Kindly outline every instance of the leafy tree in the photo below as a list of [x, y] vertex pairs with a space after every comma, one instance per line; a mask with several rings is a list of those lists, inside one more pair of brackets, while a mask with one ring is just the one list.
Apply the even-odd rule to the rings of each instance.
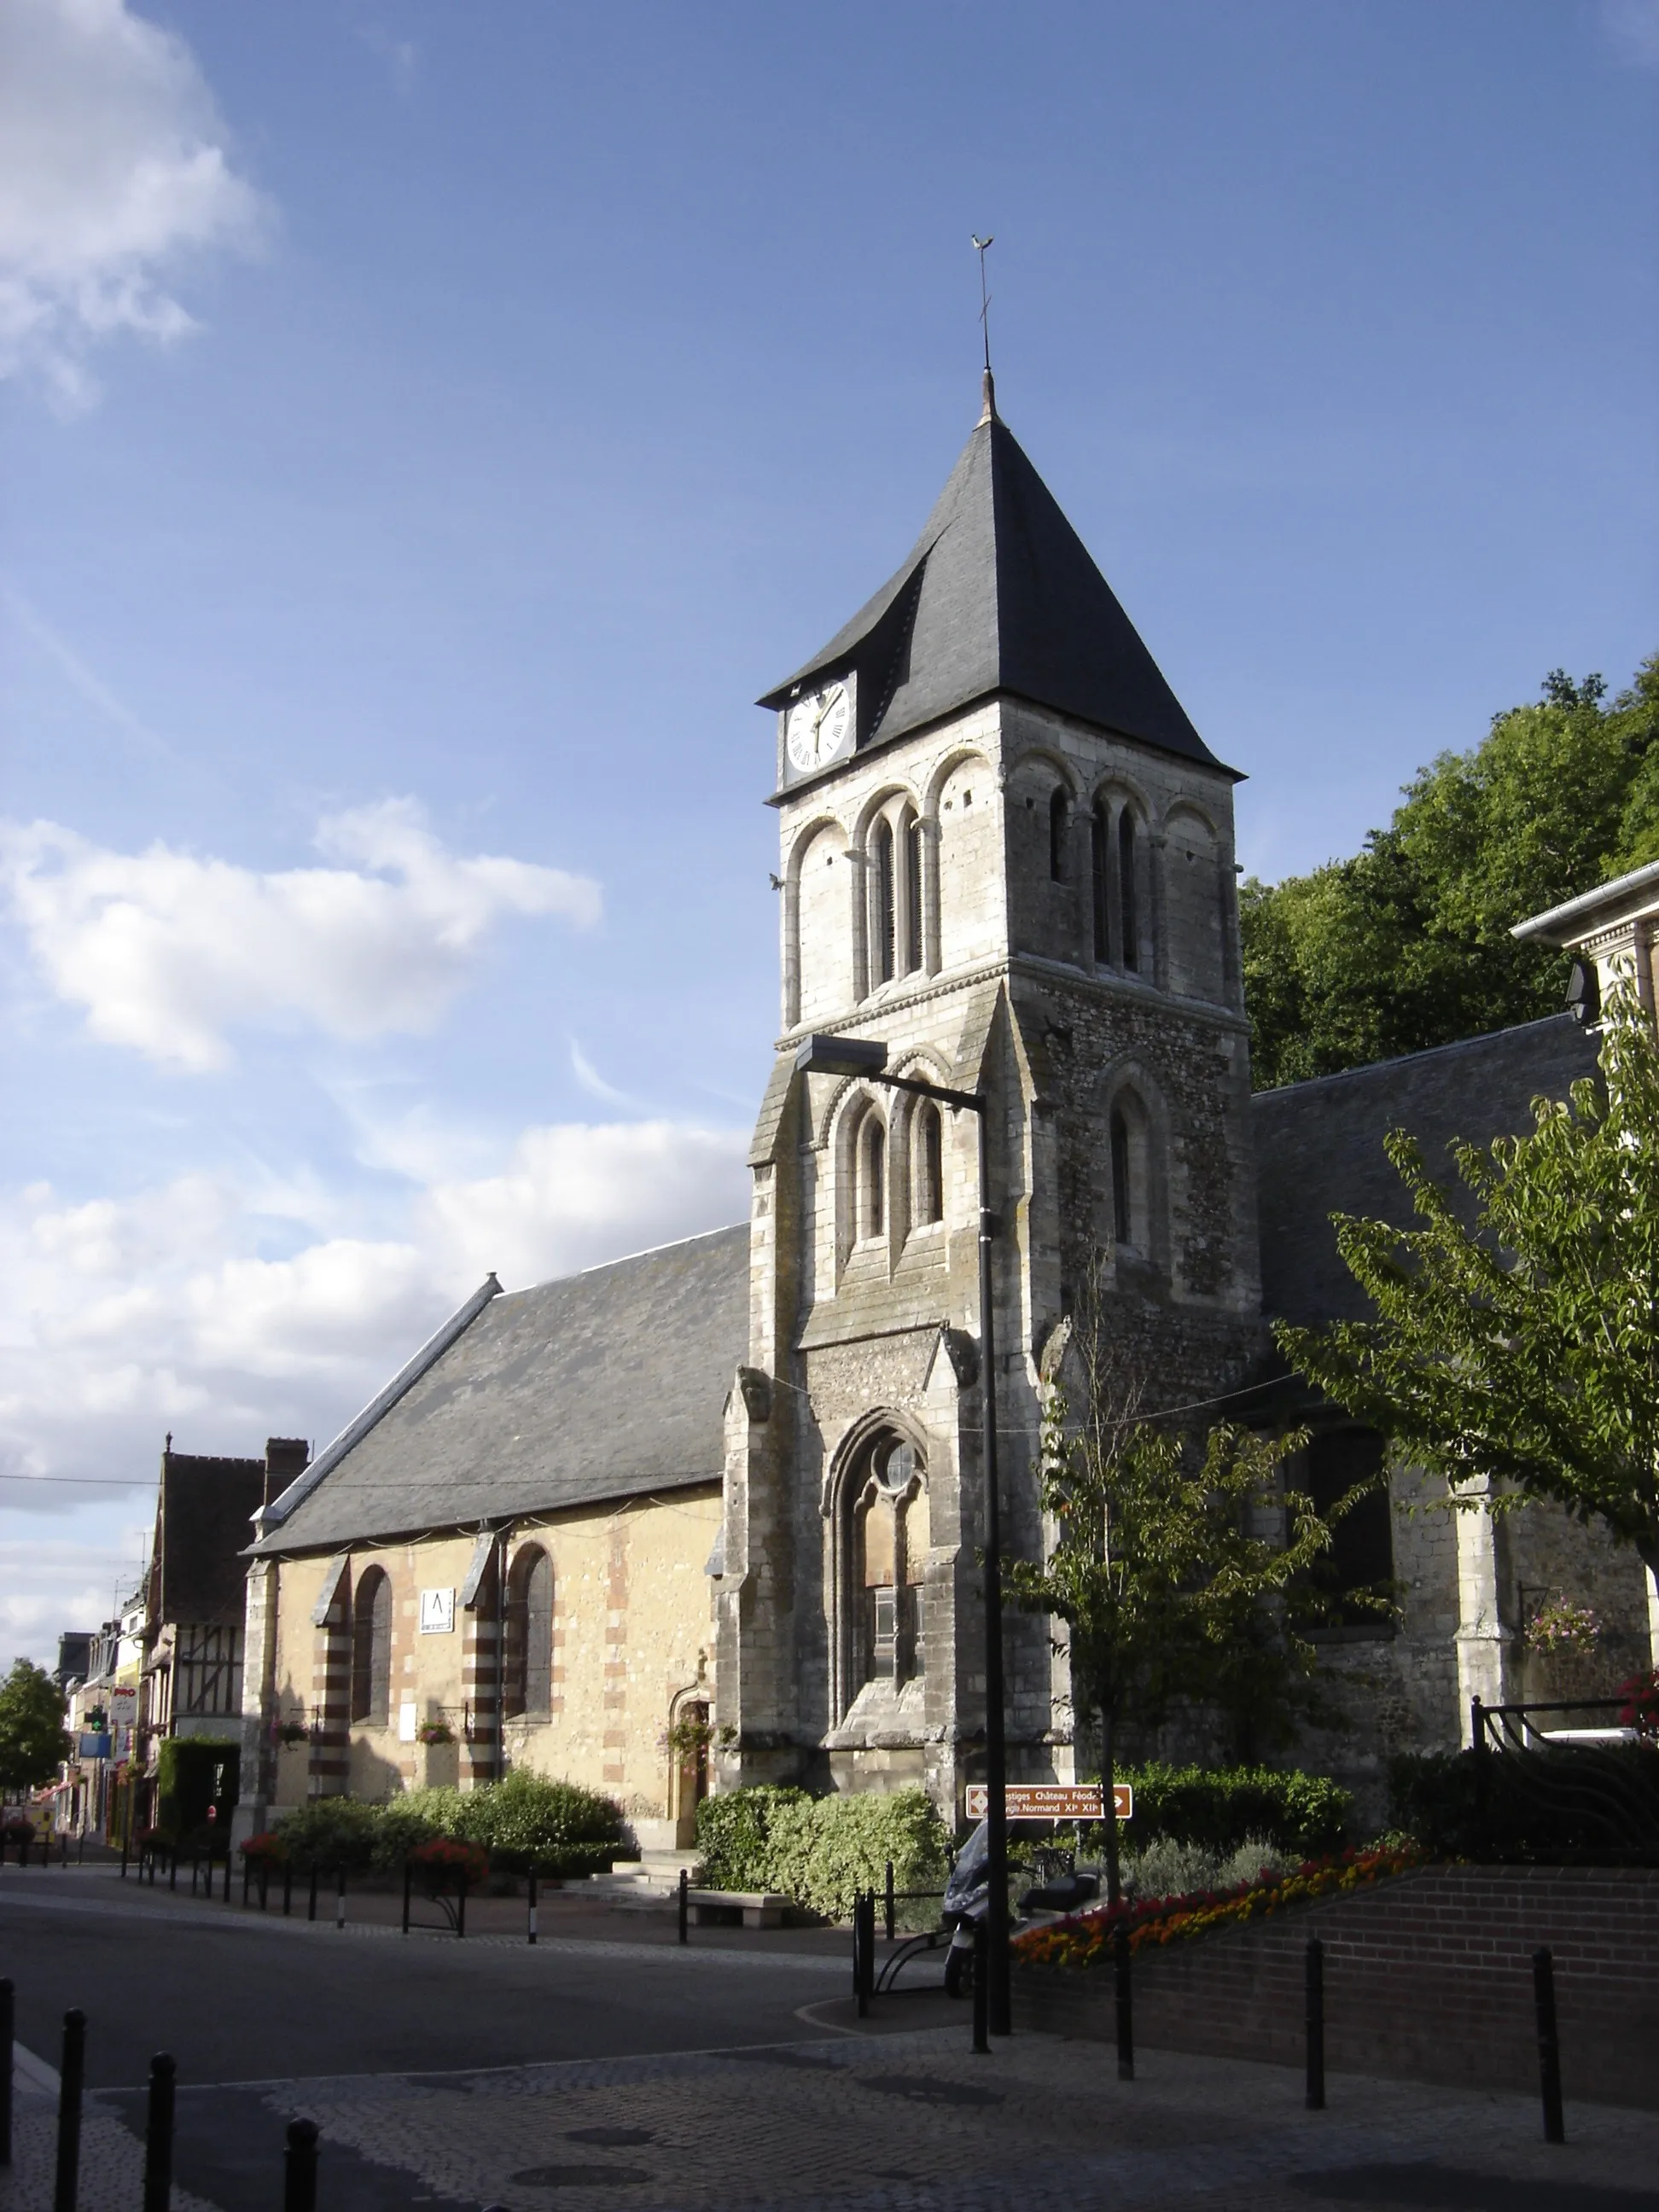
[[1375, 1306], [1376, 1318], [1319, 1329], [1275, 1325], [1285, 1355], [1335, 1401], [1394, 1440], [1399, 1457], [1446, 1478], [1455, 1505], [1505, 1510], [1528, 1498], [1553, 1501], [1583, 1522], [1600, 1524], [1659, 1571], [1659, 1040], [1628, 993], [1609, 995], [1601, 1059], [1601, 1081], [1576, 1084], [1569, 1103], [1536, 1098], [1531, 1133], [1452, 1148], [1459, 1172], [1475, 1203], [1472, 1229], [1427, 1173], [1419, 1146], [1401, 1131], [1387, 1139], [1389, 1156], [1410, 1193], [1421, 1226], [1403, 1231], [1381, 1222], [1335, 1216], [1340, 1254]]
[[35, 1788], [54, 1778], [59, 1763], [68, 1755], [68, 1739], [64, 1728], [65, 1705], [63, 1694], [48, 1673], [20, 1657], [0, 1686], [0, 1790], [17, 1791]]
[[[1089, 1296], [1075, 1341], [1085, 1385], [1075, 1424], [1057, 1375], [1044, 1382], [1041, 1501], [1058, 1528], [1046, 1559], [1006, 1562], [1004, 1585], [1016, 1607], [1067, 1623], [1073, 1709], [1079, 1723], [1098, 1724], [1103, 1779], [1109, 1793], [1125, 1730], [1154, 1728], [1178, 1698], [1249, 1717], [1259, 1734], [1264, 1711], [1281, 1715], [1297, 1702], [1313, 1676], [1316, 1651], [1302, 1631], [1308, 1612], [1321, 1607], [1309, 1572], [1332, 1546], [1332, 1525], [1361, 1493], [1358, 1487], [1322, 1518], [1310, 1497], [1284, 1482], [1284, 1464], [1306, 1441], [1302, 1431], [1271, 1439], [1226, 1424], [1212, 1428], [1202, 1446], [1137, 1414], [1133, 1387], [1125, 1389], [1097, 1294]], [[1107, 1821], [1109, 1895], [1121, 1894], [1116, 1822]]]
[[1540, 702], [1498, 714], [1483, 743], [1464, 754], [1444, 753], [1414, 778], [1387, 829], [1371, 832], [1359, 854], [1270, 886], [1251, 878], [1240, 894], [1244, 981], [1253, 1018], [1255, 1079], [1264, 1089], [1481, 1033], [1557, 1011], [1561, 1002], [1564, 956], [1510, 938], [1512, 924], [1659, 854], [1659, 654], [1642, 664], [1632, 688], [1608, 705], [1600, 676], [1575, 682], [1559, 669], [1545, 679]]

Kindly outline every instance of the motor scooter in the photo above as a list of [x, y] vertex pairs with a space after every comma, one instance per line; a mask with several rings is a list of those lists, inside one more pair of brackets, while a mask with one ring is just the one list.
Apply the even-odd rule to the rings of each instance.
[[[988, 1917], [988, 1823], [982, 1819], [957, 1856], [945, 1891], [942, 1911], [943, 1923], [952, 1930], [945, 1967], [945, 1987], [947, 1996], [962, 1997], [978, 1929]], [[1022, 1920], [1036, 1914], [1046, 1917], [1076, 1911], [1099, 1895], [1099, 1884], [1097, 1876], [1073, 1870], [1057, 1875], [1026, 1892], [1018, 1903]]]

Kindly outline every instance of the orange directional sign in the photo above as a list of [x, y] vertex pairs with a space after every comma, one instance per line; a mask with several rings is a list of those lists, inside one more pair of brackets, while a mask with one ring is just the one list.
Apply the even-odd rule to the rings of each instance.
[[[1011, 1784], [1005, 1788], [1005, 1813], [1009, 1820], [1100, 1820], [1103, 1816], [1103, 1796], [1102, 1784]], [[986, 1817], [988, 1790], [984, 1784], [968, 1784], [965, 1793], [965, 1814], [972, 1820]], [[1114, 1804], [1116, 1819], [1125, 1821], [1133, 1816], [1133, 1785], [1119, 1784], [1114, 1785]]]

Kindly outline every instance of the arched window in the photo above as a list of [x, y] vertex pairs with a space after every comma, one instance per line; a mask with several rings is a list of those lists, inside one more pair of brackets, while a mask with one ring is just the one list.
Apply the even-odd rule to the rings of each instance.
[[884, 1233], [886, 1215], [885, 1199], [886, 1131], [880, 1115], [872, 1109], [867, 1114], [858, 1139], [858, 1176], [859, 1235], [864, 1238], [878, 1238]]
[[896, 921], [894, 837], [891, 823], [884, 817], [876, 823], [870, 846], [872, 877], [871, 900], [872, 975], [873, 984], [885, 983], [892, 978], [895, 970]]
[[1118, 1244], [1133, 1244], [1135, 1212], [1133, 1182], [1133, 1151], [1127, 1119], [1121, 1105], [1114, 1105], [1110, 1116], [1111, 1194], [1114, 1235]]
[[1057, 788], [1050, 798], [1048, 819], [1049, 872], [1051, 880], [1062, 883], [1066, 878], [1066, 848], [1069, 829], [1069, 807], [1066, 793], [1063, 788]]
[[1368, 1628], [1381, 1637], [1395, 1632], [1388, 1616], [1354, 1601], [1357, 1592], [1384, 1594], [1395, 1577], [1391, 1507], [1386, 1483], [1381, 1480], [1386, 1449], [1383, 1437], [1365, 1428], [1347, 1427], [1316, 1433], [1307, 1449], [1304, 1484], [1320, 1513], [1327, 1513], [1354, 1488], [1370, 1485], [1334, 1525], [1333, 1547], [1310, 1571], [1310, 1580], [1332, 1608], [1334, 1625]]
[[912, 814], [906, 822], [903, 835], [905, 885], [905, 972], [914, 973], [921, 968], [923, 961], [923, 935], [921, 825], [919, 817]]
[[1136, 822], [1131, 808], [1125, 805], [1120, 814], [1118, 826], [1118, 885], [1122, 965], [1127, 969], [1138, 970], [1141, 963], [1138, 919], [1137, 849]]
[[1093, 937], [1093, 957], [1097, 963], [1109, 963], [1110, 957], [1109, 817], [1104, 801], [1096, 805], [1091, 817], [1091, 848]]
[[351, 1718], [372, 1727], [386, 1727], [389, 1717], [392, 1609], [392, 1586], [386, 1572], [375, 1565], [367, 1569], [356, 1584], [352, 1613], [352, 1680]]
[[553, 1581], [550, 1559], [539, 1545], [522, 1548], [514, 1559], [508, 1580], [503, 1672], [505, 1714], [544, 1719], [551, 1711]]
[[930, 1534], [925, 1468], [914, 1446], [889, 1434], [875, 1440], [849, 1487], [852, 1510], [851, 1541], [854, 1618], [849, 1624], [853, 1695], [872, 1680], [900, 1685], [922, 1673], [925, 1661], [924, 1583]]
[[938, 1107], [925, 1100], [917, 1108], [913, 1127], [913, 1216], [918, 1225], [942, 1221], [944, 1214], [942, 1121]]

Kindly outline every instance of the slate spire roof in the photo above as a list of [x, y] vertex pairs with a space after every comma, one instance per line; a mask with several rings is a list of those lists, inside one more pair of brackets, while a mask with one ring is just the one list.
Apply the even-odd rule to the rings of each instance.
[[827, 644], [758, 703], [777, 708], [818, 678], [857, 670], [860, 747], [898, 736], [994, 692], [1006, 691], [1182, 757], [1218, 767], [1082, 542], [995, 407], [994, 387], [986, 372], [984, 410], [910, 554], [896, 573]]

